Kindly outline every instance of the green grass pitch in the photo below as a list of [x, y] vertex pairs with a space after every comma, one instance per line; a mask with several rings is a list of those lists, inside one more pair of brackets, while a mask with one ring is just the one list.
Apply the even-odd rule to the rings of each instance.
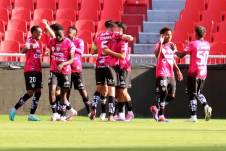
[[150, 119], [136, 119], [131, 122], [105, 122], [97, 120], [95, 121], [91, 121], [86, 117], [76, 117], [73, 121], [67, 122], [48, 122], [49, 116], [41, 116], [42, 121], [38, 122], [27, 122], [27, 116], [17, 116], [15, 122], [10, 122], [7, 115], [0, 115], [0, 151], [77, 151], [152, 151], [226, 151], [226, 120], [212, 120], [207, 122], [202, 119], [200, 119], [198, 123], [191, 123], [185, 122], [185, 119], [172, 119], [172, 122], [168, 123], [158, 123]]

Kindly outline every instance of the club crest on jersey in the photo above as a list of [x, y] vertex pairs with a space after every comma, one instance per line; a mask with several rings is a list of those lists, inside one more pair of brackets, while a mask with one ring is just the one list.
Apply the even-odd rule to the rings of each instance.
[[57, 46], [56, 49], [56, 51], [60, 51], [61, 48]]

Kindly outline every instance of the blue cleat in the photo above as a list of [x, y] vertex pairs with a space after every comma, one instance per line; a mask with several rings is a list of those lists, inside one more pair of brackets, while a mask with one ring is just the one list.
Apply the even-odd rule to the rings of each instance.
[[9, 114], [9, 117], [10, 121], [14, 121], [16, 113], [16, 109], [14, 108], [12, 108]]
[[28, 117], [28, 121], [40, 121], [40, 120], [37, 116], [30, 114]]

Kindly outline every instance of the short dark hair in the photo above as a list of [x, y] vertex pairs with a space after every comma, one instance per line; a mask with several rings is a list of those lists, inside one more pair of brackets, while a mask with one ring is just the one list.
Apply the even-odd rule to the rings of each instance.
[[105, 21], [105, 27], [107, 28], [111, 28], [115, 26], [115, 24], [112, 20], [109, 20]]
[[122, 22], [116, 21], [115, 23], [118, 27], [123, 29], [125, 32], [127, 29], [127, 25], [126, 24]]
[[169, 31], [171, 31], [173, 30], [168, 27], [165, 27], [160, 30], [160, 34], [164, 34]]
[[50, 25], [50, 27], [53, 31], [64, 30], [63, 26], [57, 23]]
[[195, 27], [195, 31], [196, 35], [200, 38], [203, 38], [206, 33], [206, 28], [203, 26], [197, 26]]
[[35, 25], [31, 27], [30, 32], [32, 33], [36, 31], [37, 31], [38, 28], [42, 28], [40, 26], [36, 25]]

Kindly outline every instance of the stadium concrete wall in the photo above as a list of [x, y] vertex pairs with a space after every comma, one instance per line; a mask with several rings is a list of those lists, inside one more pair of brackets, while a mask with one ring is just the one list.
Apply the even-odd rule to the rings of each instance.
[[[135, 115], [138, 117], [151, 117], [149, 110], [149, 106], [155, 103], [155, 68], [136, 68], [132, 70], [131, 79], [132, 77], [132, 87], [129, 91], [131, 95], [134, 107]], [[208, 77], [206, 81], [203, 93], [204, 93], [209, 103], [213, 108], [213, 116], [216, 118], [226, 118], [226, 65], [218, 66], [209, 66]], [[25, 91], [25, 85], [23, 73], [23, 70], [6, 70], [0, 69], [0, 114], [7, 114], [11, 107], [15, 104], [18, 99]], [[184, 75], [184, 79], [183, 82], [178, 82], [177, 87], [176, 100], [169, 105], [166, 112], [167, 116], [171, 118], [176, 117], [188, 117], [189, 113], [188, 108], [188, 102], [187, 97], [185, 93], [187, 65], [181, 65], [180, 67]], [[37, 111], [38, 114], [50, 114], [48, 95], [48, 83], [49, 69], [45, 68], [43, 71], [43, 79], [44, 87], [43, 89], [39, 107]], [[94, 69], [84, 69], [84, 73], [83, 73], [87, 90], [91, 98], [93, 93], [95, 90], [95, 74]], [[77, 91], [72, 91], [72, 95], [70, 99], [74, 107], [78, 110], [80, 115], [86, 115], [82, 100]], [[29, 101], [17, 112], [20, 114], [25, 114], [29, 113], [30, 105], [31, 101]], [[204, 115], [202, 106], [199, 104], [199, 109], [198, 116], [202, 116]]]

